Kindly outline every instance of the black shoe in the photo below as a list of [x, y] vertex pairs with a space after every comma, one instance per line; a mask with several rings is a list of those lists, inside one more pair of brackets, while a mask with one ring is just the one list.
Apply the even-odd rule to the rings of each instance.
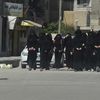
[[41, 71], [43, 71], [42, 67], [40, 70]]
[[46, 68], [46, 70], [50, 70], [50, 68]]
[[33, 68], [29, 68], [29, 71], [33, 70], [31, 69]]
[[97, 73], [98, 72], [100, 72], [100, 67], [98, 65], [96, 68]]
[[36, 68], [33, 68], [33, 70], [36, 70]]

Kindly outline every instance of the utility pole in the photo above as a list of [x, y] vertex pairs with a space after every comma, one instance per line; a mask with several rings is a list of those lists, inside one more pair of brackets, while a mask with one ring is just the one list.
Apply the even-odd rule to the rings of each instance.
[[62, 0], [59, 0], [59, 23], [58, 30], [58, 34], [61, 34], [61, 25], [62, 13]]

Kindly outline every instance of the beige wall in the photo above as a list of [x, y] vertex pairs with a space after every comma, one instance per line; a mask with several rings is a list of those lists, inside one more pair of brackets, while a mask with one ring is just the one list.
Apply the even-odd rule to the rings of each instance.
[[87, 26], [87, 11], [64, 11], [64, 18], [63, 19], [65, 20], [63, 20], [65, 24], [70, 25], [75, 27], [76, 26]]
[[74, 13], [73, 11], [64, 11], [64, 16], [63, 20], [64, 24], [71, 26], [74, 26], [74, 16], [75, 18]]
[[75, 16], [75, 23], [77, 19], [77, 21], [79, 22], [77, 22], [79, 26], [87, 26], [87, 11], [76, 11], [74, 12]]

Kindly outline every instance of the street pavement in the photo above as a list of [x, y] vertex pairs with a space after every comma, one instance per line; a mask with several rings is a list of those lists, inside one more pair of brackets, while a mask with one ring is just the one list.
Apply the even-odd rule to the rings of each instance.
[[53, 69], [49, 71], [43, 70], [45, 71], [40, 71], [39, 69], [35, 71], [34, 70], [30, 71], [27, 70], [29, 69], [21, 69], [19, 66], [18, 68], [8, 69], [0, 69], [0, 100], [100, 100], [100, 73], [98, 72], [87, 72], [85, 71], [81, 72], [67, 71], [66, 69], [60, 70], [55, 70]]

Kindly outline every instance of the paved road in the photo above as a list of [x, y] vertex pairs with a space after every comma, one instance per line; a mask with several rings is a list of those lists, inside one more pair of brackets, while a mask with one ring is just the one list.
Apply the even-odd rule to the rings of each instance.
[[40, 72], [39, 70], [35, 71], [28, 71], [27, 69], [23, 69], [18, 68], [14, 69], [0, 69], [0, 100], [100, 100], [100, 73], [94, 72], [84, 72], [60, 71], [52, 71], [54, 70], [48, 71], [44, 71]]

